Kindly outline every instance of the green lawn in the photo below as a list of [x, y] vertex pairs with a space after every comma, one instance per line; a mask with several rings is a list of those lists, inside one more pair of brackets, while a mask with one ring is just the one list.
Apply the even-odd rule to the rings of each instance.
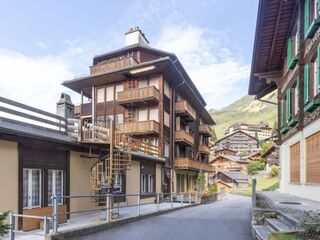
[[[273, 177], [275, 178], [265, 178], [257, 179], [257, 191], [272, 191], [278, 188], [279, 186], [279, 181], [277, 177]], [[251, 196], [252, 192], [252, 187], [251, 182], [250, 182], [248, 187], [246, 188], [241, 189], [234, 192], [233, 193], [235, 194], [247, 196]]]
[[295, 236], [289, 234], [279, 233], [273, 233], [269, 238], [269, 240], [302, 240], [302, 239]]

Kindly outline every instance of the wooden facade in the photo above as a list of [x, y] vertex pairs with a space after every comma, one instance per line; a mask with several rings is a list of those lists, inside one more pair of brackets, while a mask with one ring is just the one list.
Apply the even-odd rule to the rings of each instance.
[[295, 144], [290, 147], [290, 181], [293, 183], [300, 183], [300, 142]]

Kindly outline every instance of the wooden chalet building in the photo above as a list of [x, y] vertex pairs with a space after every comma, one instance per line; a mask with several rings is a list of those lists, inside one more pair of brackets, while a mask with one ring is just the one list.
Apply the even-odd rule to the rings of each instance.
[[266, 161], [266, 168], [267, 172], [269, 171], [271, 166], [279, 166], [279, 150], [280, 150], [278, 146], [272, 146], [269, 150], [264, 153], [261, 157], [265, 159]]
[[210, 160], [210, 165], [214, 167], [216, 173], [220, 171], [220, 172], [227, 171], [235, 171], [242, 172], [246, 174], [247, 174], [247, 165], [249, 162], [245, 160], [243, 160], [240, 156], [224, 155], [219, 155]]
[[231, 171], [226, 171], [222, 172], [217, 172], [216, 179], [217, 187], [218, 191], [222, 194], [226, 192], [230, 193], [231, 192], [242, 188], [246, 188], [249, 184], [248, 177], [242, 173], [241, 172]]
[[215, 156], [220, 155], [230, 155], [235, 156], [237, 153], [238, 152], [230, 149], [224, 148], [222, 149], [218, 149], [214, 152], [215, 154]]
[[249, 95], [255, 95], [260, 98], [277, 89], [278, 95], [278, 126], [279, 132], [278, 141], [280, 145], [280, 163], [281, 171], [280, 192], [320, 201], [320, 126], [320, 80], [319, 67], [320, 55], [319, 2], [315, 0], [273, 1], [260, 0], [258, 14], [250, 81], [249, 90]]
[[225, 133], [226, 135], [240, 130], [250, 135], [259, 139], [259, 140], [263, 140], [267, 138], [271, 137], [271, 133], [272, 129], [269, 125], [268, 123], [261, 122], [257, 124], [238, 123], [238, 122], [229, 127]]
[[215, 144], [215, 151], [217, 151], [221, 149], [230, 149], [237, 152], [238, 154], [242, 153], [245, 154], [249, 154], [253, 152], [259, 151], [258, 143], [258, 139], [254, 137], [249, 134], [242, 131], [243, 130], [239, 130], [229, 134], [218, 140]]
[[[115, 133], [132, 137], [139, 140], [142, 145], [136, 152], [145, 152], [165, 161], [161, 165], [161, 191], [168, 192], [172, 191], [181, 192], [195, 189], [196, 174], [202, 169], [205, 173], [213, 170], [209, 163], [209, 139], [212, 131], [210, 126], [215, 123], [205, 108], [206, 103], [178, 59], [174, 54], [150, 47], [147, 39], [139, 28], [134, 28], [125, 34], [126, 47], [93, 57], [93, 64], [90, 68], [90, 74], [63, 82], [63, 85], [81, 94], [81, 105], [76, 106], [76, 115], [81, 119], [82, 139], [88, 138], [88, 128], [98, 128], [107, 124], [111, 119], [113, 123], [112, 129]], [[149, 190], [141, 190], [152, 181], [144, 177], [155, 173], [155, 162], [140, 161], [139, 156], [133, 156], [133, 162], [141, 171], [141, 189], [136, 190], [143, 192]], [[92, 139], [88, 142], [99, 144], [100, 139]], [[149, 147], [144, 148], [142, 144], [147, 144]], [[88, 101], [84, 101], [85, 97]]]

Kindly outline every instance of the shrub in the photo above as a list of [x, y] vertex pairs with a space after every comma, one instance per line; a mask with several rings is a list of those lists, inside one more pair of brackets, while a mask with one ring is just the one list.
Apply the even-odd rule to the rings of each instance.
[[6, 213], [0, 214], [0, 238], [7, 234], [10, 228], [10, 225], [5, 223], [5, 221], [8, 216], [9, 212], [4, 212]]
[[196, 183], [197, 190], [200, 194], [201, 193], [204, 191], [205, 185], [205, 176], [202, 170], [203, 169], [201, 169], [197, 176]]
[[217, 193], [217, 184], [210, 184], [208, 187], [208, 189], [212, 196], [215, 196]]
[[273, 177], [277, 177], [279, 173], [279, 167], [273, 165], [272, 167], [271, 165], [270, 176]]
[[301, 226], [304, 230], [304, 232], [306, 239], [312, 239], [319, 240], [320, 238], [320, 210], [316, 210], [318, 211], [305, 211], [304, 217], [302, 218], [301, 222]]
[[259, 161], [253, 161], [249, 163], [247, 167], [248, 173], [248, 174], [253, 175], [257, 173], [257, 172], [265, 169], [265, 161], [261, 161], [263, 160]]

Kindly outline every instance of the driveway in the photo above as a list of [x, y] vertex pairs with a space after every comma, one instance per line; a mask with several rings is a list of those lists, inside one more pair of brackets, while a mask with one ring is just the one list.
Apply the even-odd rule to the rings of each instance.
[[101, 240], [116, 239], [137, 240], [141, 239], [154, 240], [174, 240], [178, 239], [189, 240], [251, 240], [250, 213], [250, 198], [241, 196], [231, 195], [226, 195], [224, 199], [218, 202], [210, 204], [178, 210], [167, 214], [148, 218], [135, 222], [110, 229], [86, 236], [81, 237], [79, 240]]

